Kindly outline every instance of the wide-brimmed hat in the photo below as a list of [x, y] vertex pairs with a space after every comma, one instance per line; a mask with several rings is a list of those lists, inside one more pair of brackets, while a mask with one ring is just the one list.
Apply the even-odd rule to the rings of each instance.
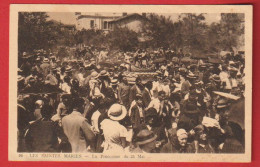
[[213, 81], [217, 82], [221, 82], [221, 80], [219, 76], [220, 75], [214, 74], [210, 77]]
[[238, 72], [238, 69], [234, 67], [230, 67], [228, 68], [230, 72]]
[[99, 74], [99, 76], [108, 76], [109, 74], [106, 70], [102, 70]]
[[123, 63], [119, 65], [121, 66], [119, 67], [125, 67], [125, 64]]
[[197, 104], [193, 102], [187, 102], [184, 109], [184, 112], [188, 114], [194, 114], [199, 112], [198, 107], [197, 109]]
[[198, 67], [202, 68], [206, 68], [208, 66], [205, 64], [200, 64], [200, 66]]
[[198, 77], [196, 75], [190, 72], [189, 72], [187, 76], [187, 78], [192, 79], [196, 79]]
[[180, 70], [178, 71], [183, 72], [187, 72], [187, 69], [182, 67], [178, 69]]
[[158, 116], [157, 110], [155, 108], [151, 107], [152, 108], [148, 108], [148, 109], [145, 113], [146, 118], [150, 117], [154, 117]]
[[18, 82], [25, 80], [25, 78], [20, 75], [19, 74], [17, 80], [18, 78]]
[[202, 85], [203, 83], [203, 81], [199, 80], [197, 80], [193, 83], [196, 85]]
[[65, 70], [66, 73], [71, 72], [72, 72], [72, 68], [71, 67], [67, 67]]
[[113, 120], [118, 121], [124, 119], [127, 114], [127, 109], [122, 105], [118, 104], [114, 104], [109, 108], [108, 113], [108, 117]]
[[222, 98], [223, 99], [219, 99], [216, 106], [217, 109], [220, 109], [228, 107], [228, 101], [227, 100]]
[[146, 129], [145, 129], [143, 130], [142, 130], [137, 134], [136, 139], [136, 144], [138, 145], [142, 145], [155, 141], [157, 137], [154, 133]]
[[136, 100], [141, 99], [141, 101], [143, 97], [142, 94], [138, 93], [136, 95]]
[[43, 61], [44, 63], [48, 63], [49, 61], [49, 59], [48, 58], [44, 58]]
[[22, 58], [26, 59], [32, 57], [32, 56], [27, 54], [27, 52], [23, 52], [22, 57]]
[[91, 78], [93, 79], [97, 79], [99, 76], [99, 74], [95, 71], [94, 70], [91, 74]]
[[175, 64], [174, 67], [175, 68], [179, 68], [180, 67], [179, 64]]
[[197, 125], [194, 129], [195, 133], [200, 134], [204, 132], [205, 131], [205, 127], [201, 124]]
[[111, 80], [111, 85], [117, 85], [118, 81], [118, 79], [114, 78]]
[[158, 70], [154, 73], [156, 73], [158, 75], [162, 74], [162, 72]]
[[51, 69], [53, 71], [58, 71], [57, 68], [58, 67], [52, 66]]

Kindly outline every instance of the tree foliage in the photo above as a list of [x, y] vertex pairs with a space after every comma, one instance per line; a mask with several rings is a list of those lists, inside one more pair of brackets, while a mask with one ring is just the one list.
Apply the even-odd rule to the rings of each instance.
[[62, 23], [48, 19], [47, 13], [43, 12], [19, 12], [18, 29], [18, 44], [19, 52], [30, 52], [36, 49], [43, 49], [47, 50], [59, 46], [73, 46], [79, 44], [91, 45], [97, 47], [105, 46], [115, 50], [130, 51], [138, 47], [143, 47], [158, 48], [160, 47], [176, 49], [182, 49], [187, 52], [194, 53], [218, 52], [222, 50], [231, 50], [235, 47], [244, 46], [244, 40], [242, 37], [244, 36], [244, 15], [235, 13], [222, 13], [220, 22], [214, 22], [210, 24], [206, 24], [205, 18], [205, 14], [184, 13], [180, 14], [178, 20], [173, 20], [169, 17], [156, 14], [147, 14], [144, 24], [141, 27], [141, 32], [136, 32], [126, 28], [114, 27], [114, 29], [107, 33], [101, 30], [93, 30], [95, 29], [72, 31], [66, 28]]
[[20, 12], [19, 14], [18, 27], [18, 47], [20, 52], [24, 52], [24, 51], [28, 52], [32, 51], [35, 49], [51, 48], [49, 47], [56, 42], [56, 35], [57, 31], [50, 31], [51, 27], [50, 23], [45, 20], [49, 17], [48, 16], [45, 12]]
[[20, 12], [19, 14], [18, 25], [18, 48], [20, 53], [23, 52], [31, 52], [34, 50], [43, 49], [47, 50], [50, 49], [59, 45], [71, 46], [75, 44], [75, 41], [73, 32], [68, 29], [64, 28], [65, 26], [61, 23], [52, 20], [48, 20], [48, 16], [46, 12]]
[[113, 49], [118, 49], [124, 51], [130, 51], [134, 49], [138, 46], [138, 33], [137, 33], [134, 31], [128, 30], [130, 29], [123, 27], [125, 28], [115, 27], [115, 29], [108, 34], [107, 33], [106, 39], [110, 48]]
[[142, 32], [147, 36], [151, 37], [152, 39], [153, 40], [149, 42], [151, 48], [152, 47], [169, 47], [171, 44], [174, 37], [174, 25], [170, 17], [166, 17], [161, 15], [154, 14], [151, 14], [147, 15], [148, 22], [142, 26]]
[[144, 34], [153, 38], [150, 42], [150, 46], [155, 48], [162, 47], [170, 47], [175, 49], [179, 49], [181, 48], [187, 52], [193, 53], [197, 53], [218, 52], [221, 50], [232, 50], [232, 47], [237, 47], [243, 43], [240, 38], [244, 35], [243, 19], [243, 15], [239, 14], [229, 13], [225, 13], [221, 14], [221, 19], [219, 23], [214, 22], [209, 25], [205, 23], [205, 14], [182, 13], [179, 16], [178, 20], [174, 21], [169, 17], [162, 16], [155, 14], [151, 14], [146, 17], [150, 21], [142, 27]]

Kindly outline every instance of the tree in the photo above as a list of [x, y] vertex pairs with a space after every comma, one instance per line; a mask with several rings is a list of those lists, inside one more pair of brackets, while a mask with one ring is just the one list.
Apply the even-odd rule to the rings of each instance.
[[19, 13], [18, 26], [18, 48], [20, 53], [25, 51], [26, 52], [31, 52], [36, 49], [48, 49], [57, 42], [57, 37], [58, 35], [53, 26], [51, 22], [47, 21], [48, 15], [44, 12], [21, 12]]
[[137, 33], [134, 31], [130, 30], [127, 28], [125, 28], [115, 27], [114, 30], [107, 34], [106, 39], [107, 42], [110, 48], [110, 49], [114, 49], [116, 50], [118, 49], [124, 51], [129, 51], [133, 50], [137, 47], [139, 42], [138, 39], [138, 33]]
[[142, 31], [144, 35], [153, 39], [148, 43], [150, 43], [150, 47], [156, 48], [161, 47], [167, 48], [172, 44], [174, 37], [174, 25], [170, 17], [166, 17], [161, 15], [154, 14], [150, 14], [145, 18], [147, 18], [147, 22], [146, 23], [142, 25]]
[[[238, 47], [238, 45], [241, 45], [239, 38], [243, 35], [244, 35], [244, 14], [234, 13], [222, 13], [221, 16], [220, 26], [221, 28], [221, 32], [220, 36], [221, 40], [221, 45], [223, 49], [232, 51], [233, 47]], [[241, 41], [243, 46], [244, 41]]]
[[217, 52], [224, 50], [229, 51], [233, 51], [233, 48], [237, 48], [244, 45], [244, 20], [244, 14], [230, 13], [222, 13], [221, 15], [221, 19], [219, 23], [212, 23], [209, 27], [207, 38], [207, 47], [209, 50], [213, 50]]
[[192, 52], [190, 53], [196, 52], [200, 52], [202, 53], [206, 51], [205, 47], [207, 35], [208, 26], [206, 25], [205, 20], [204, 14], [203, 14], [184, 13], [179, 16], [179, 20], [175, 25], [175, 36], [178, 36], [175, 39], [174, 44], [175, 42], [178, 47], [184, 48], [187, 52]]

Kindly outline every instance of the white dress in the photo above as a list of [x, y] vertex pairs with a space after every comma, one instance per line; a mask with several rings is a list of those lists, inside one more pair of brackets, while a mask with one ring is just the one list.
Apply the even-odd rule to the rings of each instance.
[[114, 121], [110, 119], [106, 119], [101, 122], [101, 129], [103, 130], [104, 138], [105, 138], [104, 145], [104, 149], [103, 153], [109, 153], [113, 154], [124, 153], [124, 149], [121, 142], [121, 137], [127, 137], [127, 129], [117, 121]]

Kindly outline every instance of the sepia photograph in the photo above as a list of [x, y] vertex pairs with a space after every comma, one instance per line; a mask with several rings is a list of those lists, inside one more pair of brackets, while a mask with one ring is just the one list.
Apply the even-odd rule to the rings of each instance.
[[189, 5], [73, 5], [11, 5], [10, 39], [9, 142], [9, 160], [41, 161], [50, 161], [112, 161], [205, 162], [251, 162], [252, 70], [252, 5], [213, 5], [209, 6]]

